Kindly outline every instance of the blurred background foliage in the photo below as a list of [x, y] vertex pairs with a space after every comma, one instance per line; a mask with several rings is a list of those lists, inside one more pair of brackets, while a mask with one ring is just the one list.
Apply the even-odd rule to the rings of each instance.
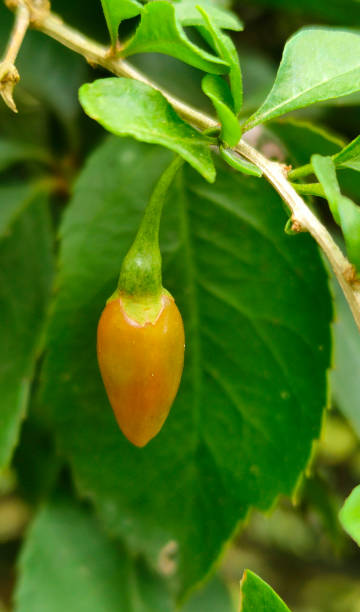
[[[360, 480], [360, 405], [360, 379], [349, 378], [347, 363], [360, 363], [360, 340], [346, 305], [334, 285], [338, 309], [335, 331], [336, 346], [334, 356], [333, 391], [321, 441], [317, 448], [308, 478], [301, 483], [294, 503], [284, 499], [267, 517], [255, 512], [250, 516], [246, 526], [223, 555], [218, 568], [218, 576], [190, 597], [183, 610], [187, 612], [228, 612], [235, 606], [238, 596], [238, 583], [244, 568], [249, 567], [272, 585], [294, 612], [360, 612], [360, 552], [340, 528], [337, 515], [344, 498]], [[94, 70], [80, 58], [40, 33], [29, 31], [18, 61], [21, 81], [16, 90], [17, 116], [12, 115], [4, 105], [0, 104], [0, 169], [3, 179], [10, 183], [20, 177], [44, 177], [50, 167], [54, 182], [53, 203], [55, 227], [71, 190], [73, 181], [87, 154], [103, 136], [103, 130], [81, 112], [77, 99], [77, 89], [83, 81], [105, 75], [101, 70]], [[261, 103], [271, 87], [284, 44], [289, 36], [304, 25], [333, 25], [360, 28], [360, 3], [356, 0], [239, 0], [233, 7], [245, 24], [245, 31], [234, 36], [239, 51], [244, 77], [245, 100], [244, 113], [248, 113]], [[16, 570], [15, 563], [24, 533], [35, 507], [39, 505], [56, 478], [60, 478], [65, 489], [71, 487], [68, 474], [59, 463], [52, 438], [38, 421], [34, 406], [21, 434], [22, 438], [13, 467], [0, 474], [0, 612], [11, 610], [11, 596]], [[134, 58], [137, 65], [171, 91], [197, 106], [209, 110], [209, 105], [200, 88], [201, 73], [165, 56], [147, 55]], [[331, 153], [331, 141], [346, 140], [360, 133], [360, 114], [357, 98], [351, 98], [346, 104], [326, 105], [295, 114], [295, 118], [326, 126], [326, 141]], [[290, 123], [285, 129], [280, 123], [254, 135], [267, 155], [289, 160], [286, 143], [292, 151], [297, 150], [297, 163], [305, 163], [318, 134], [309, 128], [307, 143]], [[53, 0], [53, 10], [74, 26], [103, 42], [108, 39], [99, 1]], [[12, 14], [0, 4], [0, 42], [3, 50], [12, 24]], [[344, 190], [358, 199], [360, 191], [359, 179], [352, 173], [343, 173]], [[3, 159], [10, 160], [7, 150], [10, 141], [13, 147], [12, 162], [2, 163], [2, 151], [7, 152]], [[32, 452], [36, 439], [36, 453]]]

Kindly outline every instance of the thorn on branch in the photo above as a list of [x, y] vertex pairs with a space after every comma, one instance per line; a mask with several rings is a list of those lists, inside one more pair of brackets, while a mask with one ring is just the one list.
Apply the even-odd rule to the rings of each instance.
[[17, 108], [13, 98], [13, 91], [15, 86], [20, 79], [20, 76], [16, 68], [12, 63], [6, 61], [0, 62], [0, 94], [3, 99], [5, 103], [13, 112], [18, 113]]
[[14, 87], [21, 78], [16, 67], [15, 62], [25, 36], [27, 30], [30, 25], [38, 26], [48, 14], [50, 10], [50, 5], [49, 0], [5, 0], [6, 5], [11, 9], [16, 11], [15, 21], [3, 61], [0, 64], [0, 94], [6, 104], [15, 114], [17, 111], [13, 96]]

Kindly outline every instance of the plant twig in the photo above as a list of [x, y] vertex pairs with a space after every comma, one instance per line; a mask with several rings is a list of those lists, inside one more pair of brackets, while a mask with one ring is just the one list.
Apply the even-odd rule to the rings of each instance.
[[[325, 227], [312, 212], [288, 180], [286, 170], [281, 164], [269, 160], [242, 139], [235, 148], [236, 151], [260, 168], [267, 179], [274, 187], [291, 211], [293, 223], [299, 228], [309, 231], [327, 257], [341, 286], [345, 296], [349, 304], [358, 327], [360, 330], [360, 289], [359, 284], [354, 278], [353, 267], [345, 257]], [[154, 83], [124, 60], [118, 57], [112, 57], [108, 48], [97, 43], [63, 22], [59, 17], [49, 12], [43, 14], [42, 18], [37, 20], [35, 27], [74, 51], [84, 56], [91, 65], [100, 65], [116, 75], [135, 79], [145, 83], [160, 91], [174, 108], [180, 116], [199, 129], [204, 130], [218, 125], [214, 119], [181, 101]], [[18, 3], [23, 0], [12, 0]]]
[[0, 93], [5, 103], [16, 114], [17, 110], [13, 97], [13, 90], [20, 78], [19, 74], [15, 66], [15, 61], [30, 23], [30, 11], [28, 7], [25, 3], [19, 2], [16, 7], [16, 14], [13, 29], [3, 59], [0, 64]]
[[360, 331], [360, 285], [354, 274], [354, 268], [343, 254], [326, 228], [312, 212], [291, 184], [286, 177], [286, 172], [281, 164], [270, 161], [262, 156], [258, 151], [241, 141], [237, 148], [248, 159], [260, 168], [292, 212], [292, 220], [302, 228], [307, 230], [317, 242], [327, 257], [348, 302], [357, 325]]

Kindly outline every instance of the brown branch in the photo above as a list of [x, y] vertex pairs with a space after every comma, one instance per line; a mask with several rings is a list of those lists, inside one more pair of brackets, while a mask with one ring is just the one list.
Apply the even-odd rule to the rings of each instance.
[[5, 51], [4, 57], [0, 64], [0, 94], [8, 107], [15, 112], [18, 112], [13, 98], [13, 90], [20, 77], [15, 65], [15, 61], [30, 23], [30, 11], [28, 7], [25, 3], [19, 3], [16, 7], [16, 14], [13, 28], [8, 45]]

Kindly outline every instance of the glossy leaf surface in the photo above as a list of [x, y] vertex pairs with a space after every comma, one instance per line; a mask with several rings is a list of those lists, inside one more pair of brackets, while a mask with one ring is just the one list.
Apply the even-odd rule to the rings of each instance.
[[106, 21], [110, 34], [112, 45], [115, 46], [118, 38], [118, 29], [121, 22], [125, 19], [134, 17], [140, 14], [143, 8], [142, 4], [136, 0], [101, 0], [102, 5]]
[[247, 569], [244, 573], [241, 583], [241, 601], [240, 612], [291, 612], [285, 604], [270, 586], [255, 574]]
[[206, 72], [217, 74], [221, 74], [229, 72], [229, 66], [227, 62], [209, 53], [191, 42], [186, 35], [177, 17], [174, 5], [162, 0], [148, 3], [143, 9], [141, 21], [134, 36], [129, 41], [122, 50], [122, 55], [126, 57], [134, 54], [151, 52], [162, 53], [172, 56], [197, 68]]
[[286, 43], [283, 55], [273, 88], [263, 104], [246, 123], [246, 129], [250, 128], [291, 111], [322, 101], [348, 95], [360, 90], [360, 34], [353, 32], [327, 28], [314, 27], [301, 30]]
[[360, 172], [360, 135], [352, 141], [347, 145], [338, 153], [333, 157], [336, 166], [341, 168], [344, 167], [352, 169]]
[[132, 241], [144, 207], [157, 177], [168, 162], [167, 151], [138, 143], [110, 139], [91, 158], [78, 182], [61, 230], [60, 288], [49, 333], [48, 353], [42, 376], [44, 384], [42, 397], [61, 450], [71, 464], [80, 493], [92, 499], [103, 522], [115, 534], [124, 537], [132, 550], [144, 552], [154, 565], [167, 572], [166, 556], [171, 550], [171, 572], [181, 593], [205, 575], [238, 522], [252, 506], [267, 509], [280, 493], [291, 494], [309, 458], [313, 439], [318, 437], [326, 398], [326, 370], [329, 365], [331, 308], [326, 276], [316, 246], [307, 234], [291, 239], [283, 233], [286, 217], [280, 199], [264, 181], [220, 168], [218, 182], [210, 187], [191, 170], [178, 177], [164, 210], [162, 228], [163, 282], [174, 297], [184, 319], [187, 342], [184, 374], [177, 398], [162, 432], [144, 449], [136, 449], [122, 437], [116, 425], [98, 374], [95, 351], [96, 324], [104, 303], [116, 284], [120, 263]]
[[176, 152], [192, 165], [208, 180], [212, 182], [215, 178], [215, 170], [209, 146], [210, 140], [183, 121], [176, 113], [161, 93], [149, 86], [139, 82], [124, 78], [106, 78], [82, 86], [80, 90], [80, 100], [85, 112], [111, 132], [120, 136], [130, 135], [139, 140], [150, 143], [157, 143]]

